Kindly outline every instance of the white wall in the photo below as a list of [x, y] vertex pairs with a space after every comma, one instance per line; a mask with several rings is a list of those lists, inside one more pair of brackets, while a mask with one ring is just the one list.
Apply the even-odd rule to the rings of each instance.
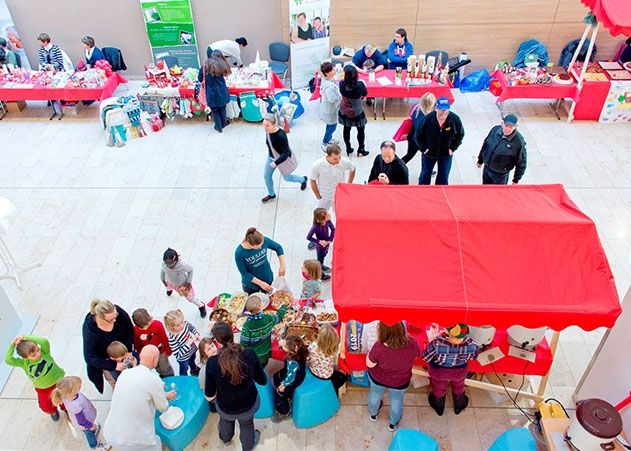
[[[592, 361], [592, 365], [586, 372], [574, 395], [576, 400], [596, 397], [603, 399], [615, 405], [628, 396], [631, 389], [631, 351], [629, 347], [631, 343], [631, 288], [630, 286], [622, 302], [623, 312], [608, 336], [604, 337], [599, 347], [600, 351]], [[631, 437], [631, 405], [622, 411], [624, 429], [627, 437]]]

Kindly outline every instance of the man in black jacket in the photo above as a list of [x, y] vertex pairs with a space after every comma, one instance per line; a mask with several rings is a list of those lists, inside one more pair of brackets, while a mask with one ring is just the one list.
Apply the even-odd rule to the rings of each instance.
[[436, 110], [428, 114], [417, 132], [416, 139], [422, 154], [422, 166], [419, 181], [419, 185], [430, 185], [433, 167], [438, 163], [438, 170], [435, 185], [447, 185], [452, 163], [453, 154], [461, 144], [465, 134], [461, 119], [454, 113], [449, 111], [450, 107], [449, 100], [445, 97], [439, 97], [436, 102]]
[[383, 141], [380, 146], [381, 152], [375, 159], [369, 177], [368, 182], [377, 181], [385, 185], [405, 185], [409, 184], [409, 175], [407, 166], [404, 161], [395, 154], [396, 150], [394, 142], [390, 141]]
[[484, 164], [483, 175], [483, 184], [507, 184], [511, 170], [515, 169], [512, 183], [517, 184], [526, 170], [527, 160], [526, 144], [524, 138], [516, 129], [518, 120], [516, 116], [512, 114], [508, 114], [503, 119], [503, 123], [492, 128], [485, 140], [480, 151], [476, 165], [479, 169]]

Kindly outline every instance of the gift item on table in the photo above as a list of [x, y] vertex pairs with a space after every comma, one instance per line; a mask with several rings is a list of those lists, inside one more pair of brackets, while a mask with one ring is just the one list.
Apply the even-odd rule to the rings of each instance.
[[107, 79], [105, 71], [97, 69], [88, 69], [81, 72], [76, 72], [70, 77], [69, 81], [69, 85], [73, 87], [88, 88], [98, 88], [102, 87]]
[[103, 59], [95, 62], [94, 67], [94, 69], [101, 71], [103, 71], [106, 77], [107, 77], [111, 76], [113, 72], [111, 64], [107, 61], [107, 60]]

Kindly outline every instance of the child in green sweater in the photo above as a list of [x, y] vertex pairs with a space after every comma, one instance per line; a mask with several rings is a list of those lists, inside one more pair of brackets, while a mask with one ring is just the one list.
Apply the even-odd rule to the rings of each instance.
[[[52, 391], [56, 388], [56, 384], [65, 374], [64, 370], [57, 365], [50, 353], [50, 344], [48, 340], [42, 337], [28, 336], [18, 336], [10, 344], [4, 359], [5, 363], [11, 366], [22, 368], [33, 384], [37, 393], [39, 406], [42, 411], [49, 415], [53, 421], [59, 420], [59, 414], [57, 408], [53, 403], [51, 399]], [[14, 356], [14, 351], [17, 351], [18, 357]], [[62, 411], [66, 408], [61, 404]]]
[[263, 367], [265, 367], [271, 355], [271, 338], [272, 330], [284, 317], [287, 308], [284, 304], [274, 315], [270, 314], [265, 314], [262, 310], [262, 305], [261, 298], [255, 294], [249, 297], [246, 302], [246, 310], [251, 314], [242, 327], [240, 343], [242, 346], [252, 348], [256, 353]]

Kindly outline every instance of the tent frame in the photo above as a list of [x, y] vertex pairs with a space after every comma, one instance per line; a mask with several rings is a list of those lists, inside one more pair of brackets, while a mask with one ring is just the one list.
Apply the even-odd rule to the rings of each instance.
[[[588, 35], [591, 31], [590, 41], [584, 63], [578, 76], [578, 87], [579, 93], [581, 92], [587, 68], [592, 55], [599, 27], [599, 22], [587, 23], [580, 41], [575, 51], [571, 61], [568, 67], [568, 71], [572, 71], [574, 65], [578, 59], [578, 57]], [[576, 107], [576, 102], [573, 102], [568, 113], [568, 122], [572, 121], [574, 117], [574, 111]]]

